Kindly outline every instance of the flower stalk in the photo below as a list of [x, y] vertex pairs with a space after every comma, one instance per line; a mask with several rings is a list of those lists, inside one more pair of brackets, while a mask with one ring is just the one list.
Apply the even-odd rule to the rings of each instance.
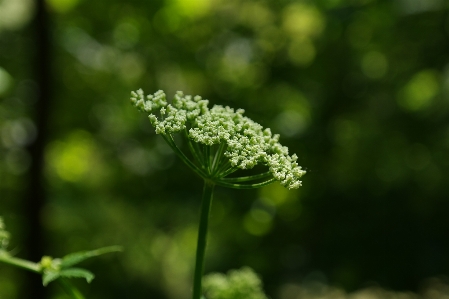
[[[265, 129], [259, 124], [244, 116], [244, 110], [216, 105], [209, 110], [207, 100], [203, 100], [200, 96], [185, 96], [181, 91], [176, 94], [172, 103], [168, 103], [164, 92], [160, 91], [145, 97], [143, 91], [140, 89], [135, 92], [131, 92], [131, 102], [138, 109], [149, 114], [149, 118], [157, 134], [161, 135], [167, 143], [185, 164], [204, 180], [204, 184], [198, 234], [193, 290], [193, 299], [200, 299], [202, 295], [202, 278], [204, 267], [204, 259], [206, 250], [209, 215], [215, 185], [238, 189], [250, 189], [262, 187], [278, 181], [288, 189], [295, 189], [302, 185], [300, 179], [306, 172], [296, 163], [297, 155], [288, 155], [288, 149], [279, 143], [279, 135], [271, 133], [271, 129]], [[251, 169], [258, 164], [266, 165], [268, 171], [252, 175], [227, 177], [241, 170]], [[186, 139], [190, 154], [186, 155], [176, 144], [173, 137], [174, 133], [181, 133]]]
[[202, 294], [202, 279], [204, 270], [204, 266], [205, 254], [207, 242], [207, 235], [209, 218], [211, 206], [215, 184], [211, 181], [205, 180], [204, 183], [202, 199], [201, 205], [200, 220], [198, 232], [197, 244], [196, 257], [194, 277], [193, 290], [193, 299], [200, 299]]

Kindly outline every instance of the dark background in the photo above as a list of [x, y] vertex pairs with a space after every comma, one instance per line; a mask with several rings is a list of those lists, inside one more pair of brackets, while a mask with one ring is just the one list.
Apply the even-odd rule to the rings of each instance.
[[[170, 99], [177, 90], [204, 97], [217, 104], [246, 109], [246, 115], [281, 135], [281, 143], [299, 156], [298, 162], [308, 171], [299, 190], [289, 191], [277, 184], [251, 191], [217, 188], [213, 203], [206, 273], [250, 266], [263, 277], [266, 293], [273, 298], [297, 299], [284, 289], [313, 279], [351, 292], [375, 283], [386, 289], [417, 291], [425, 279], [449, 274], [449, 176], [449, 6], [444, 0], [394, 0], [246, 1], [228, 0], [89, 1], [75, 0], [4, 0], [0, 2], [0, 212], [13, 236], [10, 248], [18, 256], [38, 261], [43, 254], [59, 257], [71, 252], [111, 245], [122, 245], [126, 251], [83, 263], [98, 276], [91, 285], [76, 281], [88, 298], [189, 298], [202, 184], [175, 156], [154, 132], [147, 118], [129, 104], [129, 92], [142, 87], [147, 94], [163, 88]], [[49, 286], [47, 295], [40, 293], [39, 276], [33, 282], [22, 271], [0, 264], [0, 298], [29, 298], [63, 298], [57, 286]]]

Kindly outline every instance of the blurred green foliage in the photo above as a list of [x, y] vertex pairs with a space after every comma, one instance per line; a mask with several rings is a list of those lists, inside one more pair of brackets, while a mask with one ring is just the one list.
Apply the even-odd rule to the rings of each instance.
[[267, 299], [262, 289], [262, 284], [259, 277], [257, 275], [251, 268], [246, 267], [238, 270], [230, 270], [226, 275], [219, 273], [211, 273], [204, 277], [204, 292], [207, 298], [214, 299]]
[[[206, 273], [250, 266], [263, 277], [265, 289], [271, 298], [289, 299], [283, 290], [312, 276], [320, 282], [355, 291], [369, 281], [397, 290], [413, 290], [427, 277], [449, 274], [448, 178], [443, 174], [449, 171], [449, 5], [443, 0], [320, 0], [316, 1], [198, 0], [117, 1], [47, 0], [51, 21], [52, 51], [52, 100], [49, 139], [45, 153], [45, 178], [48, 200], [40, 213], [48, 254], [53, 256], [115, 244], [124, 246], [123, 254], [104, 257], [104, 261], [91, 266], [97, 277], [86, 294], [90, 298], [188, 298], [190, 294], [201, 184], [154, 133], [148, 120], [135, 113], [128, 101], [130, 89], [165, 90], [170, 97], [177, 89], [209, 99], [212, 103], [244, 108], [248, 116], [281, 136], [281, 142], [299, 156], [298, 162], [308, 170], [300, 190], [288, 191], [276, 184], [255, 191], [217, 190], [213, 203]], [[24, 218], [22, 201], [30, 159], [27, 149], [39, 133], [32, 119], [39, 89], [31, 72], [33, 53], [32, 0], [4, 0], [0, 2], [0, 212], [14, 237], [10, 242], [20, 257]], [[23, 274], [0, 264], [0, 298], [17, 299]]]

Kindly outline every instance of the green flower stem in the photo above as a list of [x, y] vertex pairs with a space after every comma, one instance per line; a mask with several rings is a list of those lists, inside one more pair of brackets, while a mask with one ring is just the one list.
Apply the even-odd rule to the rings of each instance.
[[23, 259], [17, 258], [10, 256], [7, 254], [0, 253], [0, 262], [2, 262], [8, 264], [37, 273], [40, 273], [40, 268], [39, 264], [28, 261]]
[[205, 162], [206, 171], [210, 174], [211, 172], [210, 153], [210, 146], [207, 145], [203, 145], [203, 150]]
[[218, 145], [216, 144], [214, 144], [209, 146], [209, 152], [210, 170], [210, 174], [213, 174], [215, 165], [215, 161], [218, 149]]
[[216, 170], [213, 175], [215, 176], [213, 177], [223, 177], [222, 174], [224, 172], [228, 170], [230, 169], [228, 168], [232, 168], [230, 161], [227, 159], [222, 159], [216, 169]]
[[193, 288], [193, 299], [201, 299], [202, 295], [202, 279], [204, 268], [204, 263], [205, 253], [207, 241], [207, 234], [209, 217], [214, 188], [215, 184], [209, 180], [205, 180], [204, 183], [203, 194], [201, 206], [200, 220], [198, 234], [196, 257]]
[[200, 152], [199, 148], [197, 143], [193, 143], [191, 139], [189, 138], [187, 130], [184, 130], [184, 134], [188, 144], [190, 151], [194, 158], [200, 165], [203, 170], [205, 170], [204, 167], [204, 162], [202, 156], [199, 154]]
[[235, 182], [242, 182], [254, 180], [259, 179], [267, 178], [272, 177], [272, 176], [271, 172], [267, 172], [263, 173], [255, 175], [242, 177], [228, 178], [221, 178], [220, 180], [224, 182], [230, 182], [228, 183]]
[[260, 183], [248, 184], [237, 184], [225, 182], [221, 180], [218, 180], [214, 181], [217, 185], [230, 188], [239, 189], [252, 189], [262, 187], [268, 185], [272, 183], [277, 179], [273, 178], [266, 181]]
[[216, 150], [214, 158], [212, 164], [212, 173], [214, 176], [219, 169], [219, 167], [223, 159], [223, 155], [226, 149], [227, 145], [225, 142], [221, 142], [219, 145], [217, 150]]
[[[223, 178], [227, 176], [228, 175], [233, 173], [239, 169], [238, 167], [232, 167], [231, 165], [231, 167], [222, 172], [219, 173], [218, 177]], [[230, 167], [230, 164], [229, 165]]]
[[198, 153], [202, 159], [201, 162], [202, 167], [204, 168], [206, 173], [209, 173], [208, 164], [209, 157], [206, 154], [206, 148], [207, 146], [203, 144], [196, 144], [197, 146]]
[[205, 177], [206, 176], [204, 172], [195, 165], [177, 146], [174, 141], [171, 135], [167, 134], [169, 135], [162, 134], [163, 137], [170, 146], [182, 161], [188, 165], [191, 169], [201, 177]]

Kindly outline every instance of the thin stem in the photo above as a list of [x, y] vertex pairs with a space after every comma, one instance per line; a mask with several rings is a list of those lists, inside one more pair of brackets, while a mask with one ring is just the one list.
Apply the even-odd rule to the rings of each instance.
[[231, 167], [231, 163], [230, 163], [229, 159], [222, 159], [222, 161], [220, 161], [220, 163], [217, 167], [216, 171], [214, 173], [214, 177], [222, 177], [221, 174], [222, 173], [227, 170]]
[[162, 134], [163, 137], [170, 146], [174, 151], [181, 159], [184, 163], [185, 163], [196, 173], [201, 177], [206, 177], [206, 174], [191, 161], [190, 160], [177, 146], [174, 141], [171, 135], [170, 134], [164, 135], [166, 134]]
[[212, 163], [212, 174], [215, 175], [218, 170], [222, 160], [223, 155], [227, 146], [226, 142], [222, 141], [219, 145], [219, 146], [216, 152]]
[[204, 260], [207, 241], [207, 235], [208, 225], [210, 210], [213, 194], [215, 184], [211, 181], [205, 180], [204, 183], [203, 194], [201, 206], [200, 222], [199, 225], [197, 246], [196, 255], [195, 271], [194, 275], [193, 292], [193, 299], [200, 299], [202, 295], [202, 279], [204, 268]]
[[[8, 254], [0, 253], [0, 262], [2, 262], [24, 269], [37, 273], [41, 273], [41, 268], [38, 263], [34, 263], [27, 260], [22, 259], [9, 256]], [[57, 280], [66, 293], [74, 299], [85, 299], [85, 297], [71, 284], [65, 279], [61, 277]]]
[[217, 144], [213, 144], [211, 145], [210, 146], [209, 154], [210, 164], [210, 173], [213, 174], [215, 162], [216, 157], [218, 149], [218, 145]]
[[184, 131], [185, 138], [187, 139], [189, 148], [194, 158], [200, 165], [203, 170], [205, 170], [204, 166], [204, 162], [200, 151], [196, 142], [194, 144], [192, 141], [188, 136], [188, 133], [186, 129]]
[[203, 144], [203, 152], [205, 164], [207, 174], [211, 174], [211, 153], [211, 147], [212, 146]]
[[3, 262], [24, 269], [28, 270], [33, 272], [40, 273], [40, 268], [39, 264], [35, 263], [22, 259], [13, 257], [8, 255], [9, 254], [4, 254], [0, 253], [0, 262]]
[[227, 159], [221, 159], [221, 160], [218, 166], [217, 164], [216, 170], [214, 173], [214, 177], [222, 177], [221, 173], [222, 173], [227, 170], [231, 167], [231, 163], [229, 159], [230, 158], [225, 158]]
[[272, 176], [271, 172], [267, 172], [255, 175], [241, 177], [229, 178], [221, 178], [220, 180], [222, 181], [231, 183], [232, 182], [242, 182], [254, 180], [258, 179], [267, 178]]
[[222, 172], [217, 175], [218, 177], [223, 178], [228, 175], [233, 173], [234, 172], [238, 170], [238, 167], [234, 166], [235, 167], [231, 167]]
[[275, 180], [275, 178], [273, 178], [266, 181], [260, 183], [250, 184], [237, 184], [225, 182], [221, 180], [218, 180], [214, 181], [216, 184], [221, 186], [230, 188], [239, 189], [252, 189], [262, 187], [270, 184], [274, 182]]
[[85, 299], [85, 297], [79, 292], [77, 288], [76, 288], [67, 280], [63, 278], [60, 278], [57, 280], [66, 293], [74, 299]]

